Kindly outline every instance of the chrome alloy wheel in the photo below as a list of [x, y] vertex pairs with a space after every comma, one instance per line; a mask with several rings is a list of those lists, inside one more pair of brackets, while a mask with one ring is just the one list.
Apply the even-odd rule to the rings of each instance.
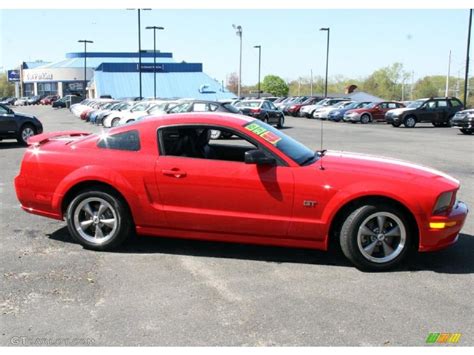
[[386, 263], [396, 258], [405, 249], [407, 234], [406, 229], [404, 224], [398, 216], [388, 212], [376, 212], [365, 219], [360, 226], [357, 235], [357, 245], [364, 258], [375, 263]]
[[22, 130], [21, 134], [23, 141], [26, 142], [28, 138], [29, 138], [35, 134], [34, 130], [30, 127], [26, 127]]
[[117, 229], [118, 223], [118, 217], [116, 212], [110, 203], [103, 199], [98, 197], [90, 197], [80, 202], [74, 212], [74, 227], [81, 236], [83, 238], [89, 242], [95, 244], [101, 244], [113, 237]]

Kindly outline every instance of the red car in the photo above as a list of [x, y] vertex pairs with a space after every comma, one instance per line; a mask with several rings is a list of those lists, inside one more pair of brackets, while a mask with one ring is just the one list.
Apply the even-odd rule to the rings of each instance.
[[[46, 133], [31, 138], [15, 183], [17, 196], [23, 209], [28, 212], [60, 220], [66, 219], [70, 234], [87, 249], [106, 250], [116, 247], [135, 232], [144, 235], [320, 249], [327, 250], [330, 241], [339, 242], [345, 255], [359, 268], [369, 270], [385, 270], [398, 264], [414, 249], [424, 252], [441, 249], [455, 243], [467, 214], [467, 205], [455, 199], [460, 183], [450, 176], [436, 170], [406, 162], [353, 153], [313, 151], [271, 126], [261, 121], [239, 115], [216, 113], [184, 113], [144, 119], [134, 123], [112, 129], [100, 135], [77, 132]], [[210, 140], [213, 129], [239, 138], [227, 142]]]
[[375, 102], [368, 105], [362, 108], [350, 110], [345, 113], [343, 119], [344, 121], [349, 122], [355, 123], [359, 122], [365, 124], [376, 121], [385, 121], [385, 115], [388, 111], [393, 109], [405, 107], [402, 103], [391, 101], [386, 101], [382, 102]]
[[40, 104], [45, 105], [51, 105], [51, 104], [59, 99], [59, 96], [57, 95], [50, 95], [40, 100]]
[[303, 102], [295, 104], [289, 106], [287, 110], [288, 114], [292, 115], [293, 117], [297, 117], [301, 107], [309, 105], [313, 105], [323, 99], [322, 97], [309, 97], [308, 99]]

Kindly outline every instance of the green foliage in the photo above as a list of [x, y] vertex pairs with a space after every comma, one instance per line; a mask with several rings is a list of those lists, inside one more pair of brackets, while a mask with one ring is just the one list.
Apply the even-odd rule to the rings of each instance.
[[13, 83], [9, 82], [8, 83], [8, 78], [6, 73], [0, 73], [0, 97], [5, 96], [14, 96], [15, 92], [15, 87]]
[[267, 75], [263, 80], [263, 81], [261, 85], [261, 89], [265, 92], [269, 93], [276, 96], [285, 96], [287, 95], [289, 91], [289, 87], [288, 86], [283, 79], [275, 75]]
[[395, 63], [390, 66], [378, 69], [372, 73], [369, 77], [364, 80], [359, 89], [380, 97], [385, 99], [400, 100], [402, 99], [402, 85], [408, 81], [410, 75], [403, 70], [403, 65], [400, 63]]

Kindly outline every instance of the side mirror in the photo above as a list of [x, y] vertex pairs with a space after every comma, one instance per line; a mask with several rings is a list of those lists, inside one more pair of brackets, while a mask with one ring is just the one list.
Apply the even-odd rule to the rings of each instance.
[[245, 163], [247, 164], [268, 165], [274, 165], [276, 164], [276, 160], [272, 157], [268, 157], [263, 151], [259, 150], [250, 150], [246, 152], [245, 153]]

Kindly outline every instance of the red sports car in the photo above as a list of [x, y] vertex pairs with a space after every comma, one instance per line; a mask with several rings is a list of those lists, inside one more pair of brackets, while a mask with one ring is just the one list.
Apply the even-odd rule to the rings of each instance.
[[405, 107], [402, 103], [389, 101], [385, 101], [383, 102], [375, 102], [361, 108], [347, 111], [343, 116], [343, 120], [347, 122], [357, 123], [358, 122], [365, 124], [376, 121], [385, 121], [385, 114], [390, 110]]
[[[60, 220], [65, 218], [71, 235], [86, 248], [102, 251], [116, 247], [134, 232], [144, 235], [310, 248], [326, 250], [331, 240], [340, 243], [343, 252], [358, 268], [369, 270], [384, 270], [399, 264], [412, 250], [429, 251], [441, 249], [455, 243], [467, 214], [467, 206], [455, 198], [460, 182], [442, 172], [407, 162], [353, 153], [313, 151], [266, 123], [239, 115], [216, 113], [188, 113], [146, 118], [135, 123], [115, 128], [101, 135], [78, 132], [45, 133], [31, 138], [15, 183], [18, 198], [24, 211]], [[214, 129], [239, 138], [226, 141], [209, 139]]]

